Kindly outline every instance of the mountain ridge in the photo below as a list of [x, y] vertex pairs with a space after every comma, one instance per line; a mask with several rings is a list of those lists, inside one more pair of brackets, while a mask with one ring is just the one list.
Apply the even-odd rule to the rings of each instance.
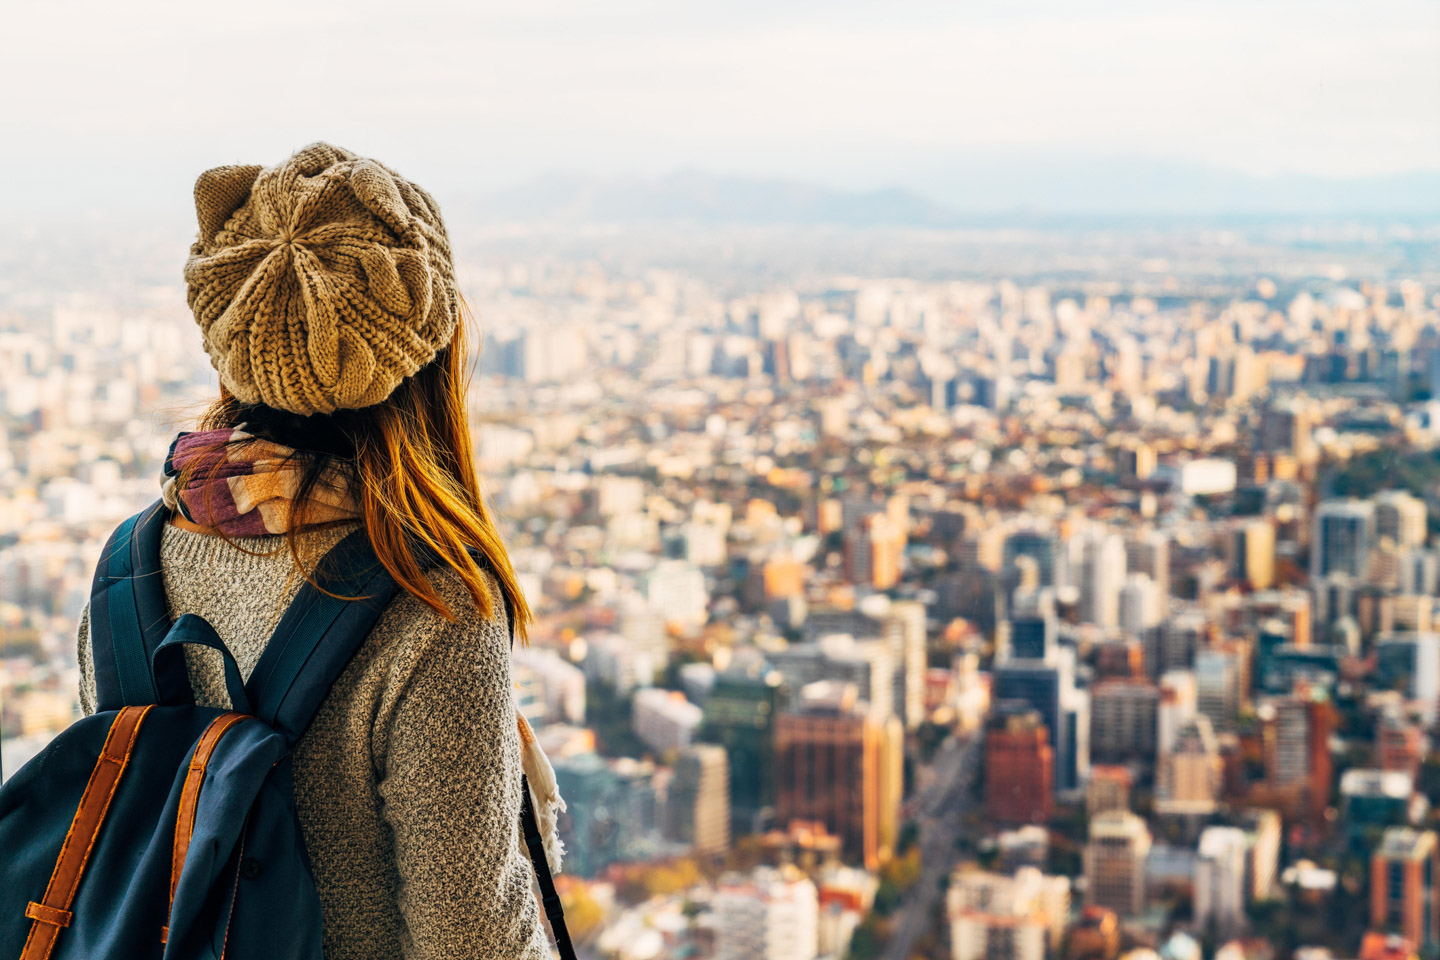
[[997, 217], [1043, 220], [1059, 217], [1433, 216], [1440, 213], [1440, 171], [1421, 171], [1375, 177], [1332, 179], [1301, 175], [1263, 177], [1199, 166], [1092, 161], [1079, 164], [957, 168], [948, 187], [940, 176], [924, 177], [927, 189], [896, 186], [850, 191], [794, 179], [719, 175], [688, 167], [657, 177], [607, 177], [554, 171], [465, 201], [467, 211], [490, 220], [551, 223], [792, 225], [877, 226], [952, 228], [986, 224]]

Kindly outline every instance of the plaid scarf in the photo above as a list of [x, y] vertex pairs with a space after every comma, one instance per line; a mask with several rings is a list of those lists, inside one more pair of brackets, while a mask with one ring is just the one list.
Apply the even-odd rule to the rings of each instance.
[[[227, 536], [251, 536], [289, 532], [296, 498], [307, 459], [292, 448], [255, 437], [244, 430], [242, 424], [236, 428], [178, 433], [171, 445], [163, 466], [162, 493], [165, 504], [193, 523], [215, 528]], [[304, 520], [307, 525], [359, 518], [359, 512], [339, 471], [329, 470], [308, 493]], [[181, 485], [181, 474], [188, 471], [189, 481]]]

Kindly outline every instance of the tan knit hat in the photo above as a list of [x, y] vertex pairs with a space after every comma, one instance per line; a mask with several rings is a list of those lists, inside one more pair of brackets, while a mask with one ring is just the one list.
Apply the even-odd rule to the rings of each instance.
[[382, 164], [319, 141], [304, 148], [276, 167], [224, 166], [201, 173], [194, 188], [200, 234], [186, 263], [187, 299], [202, 330], [205, 347], [222, 382], [237, 399], [306, 415], [378, 404], [449, 342], [457, 326], [459, 305], [448, 238], [435, 201], [426, 192]]

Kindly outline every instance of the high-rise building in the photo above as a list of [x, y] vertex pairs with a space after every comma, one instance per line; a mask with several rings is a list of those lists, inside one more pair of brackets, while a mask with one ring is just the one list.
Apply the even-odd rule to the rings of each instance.
[[1376, 930], [1403, 936], [1418, 949], [1428, 952], [1440, 943], [1440, 904], [1437, 900], [1437, 869], [1440, 865], [1440, 846], [1434, 831], [1419, 831], [1406, 827], [1392, 827], [1385, 830], [1371, 860], [1370, 892], [1371, 898], [1371, 925]]
[[[813, 643], [793, 644], [782, 650], [773, 651], [768, 655], [771, 663], [780, 671], [790, 692], [795, 696], [807, 685], [823, 679], [855, 684], [860, 697], [868, 702], [871, 707], [887, 713], [893, 712], [896, 662], [892, 655], [893, 643], [879, 638], [859, 640], [847, 632], [820, 635]], [[869, 629], [874, 622], [865, 617], [862, 627]], [[807, 618], [807, 629], [812, 625]]]
[[1051, 587], [1055, 585], [1056, 547], [1055, 540], [1052, 535], [1033, 530], [1019, 530], [1006, 537], [1003, 544], [1003, 565], [1006, 570], [1014, 567], [1018, 558], [1023, 556], [1031, 558], [1035, 561], [1039, 576], [1039, 587]]
[[1263, 901], [1275, 898], [1277, 890], [1276, 883], [1282, 832], [1282, 821], [1278, 811], [1267, 809], [1248, 808], [1239, 812], [1237, 818], [1246, 838], [1246, 898], [1250, 901]]
[[822, 680], [804, 688], [793, 710], [780, 713], [775, 728], [775, 771], [777, 816], [781, 823], [794, 819], [819, 821], [842, 838], [847, 855], [873, 870], [890, 855], [897, 834], [902, 774], [903, 729], [895, 716], [860, 702], [854, 685]]
[[1068, 916], [1070, 900], [1069, 882], [1065, 877], [1045, 876], [1035, 867], [1023, 867], [1012, 876], [974, 871], [956, 871], [947, 889], [946, 904], [951, 934], [951, 955], [954, 960], [1042, 960], [1059, 948]]
[[1123, 482], [1132, 485], [1148, 480], [1154, 473], [1157, 465], [1156, 451], [1153, 447], [1141, 441], [1134, 441], [1121, 448], [1117, 453], [1117, 467]]
[[585, 720], [586, 692], [584, 672], [552, 651], [518, 647], [513, 655], [513, 662], [530, 670], [537, 678], [537, 694], [544, 707], [543, 719], [548, 722], [560, 722], [572, 724], [583, 724]]
[[1056, 638], [1057, 626], [1055, 616], [1047, 608], [1031, 614], [1012, 617], [1005, 632], [1007, 639], [1006, 649], [1001, 652], [1002, 660], [1017, 659], [1050, 662], [1052, 652], [1056, 650]]
[[1201, 931], [1213, 934], [1217, 941], [1223, 942], [1238, 936], [1245, 924], [1246, 836], [1240, 828], [1211, 826], [1202, 831], [1199, 839], [1195, 869], [1194, 918]]
[[1097, 683], [1091, 690], [1091, 711], [1090, 751], [1093, 760], [1111, 763], [1132, 760], [1153, 764], [1156, 756], [1159, 689], [1147, 680], [1135, 678], [1110, 678]]
[[1146, 575], [1157, 588], [1161, 605], [1160, 616], [1165, 615], [1170, 593], [1170, 536], [1163, 531], [1147, 528], [1127, 534], [1124, 542], [1127, 571]]
[[1352, 500], [1332, 500], [1321, 503], [1315, 512], [1311, 549], [1311, 577], [1318, 581], [1338, 571], [1359, 581], [1367, 576], [1369, 564], [1369, 552], [1375, 541], [1375, 506], [1372, 502]]
[[926, 607], [921, 602], [907, 600], [892, 602], [883, 619], [882, 631], [889, 645], [893, 672], [893, 709], [908, 730], [914, 730], [923, 722], [925, 714], [924, 692], [927, 663]]
[[626, 758], [607, 760], [594, 753], [582, 753], [571, 757], [556, 757], [554, 767], [560, 792], [567, 802], [567, 814], [562, 820], [562, 837], [566, 846], [565, 871], [582, 877], [595, 875], [614, 862], [652, 857], [656, 854], [656, 838], [660, 825], [653, 765]]
[[1180, 726], [1171, 749], [1162, 757], [1157, 785], [1157, 812], [1184, 815], [1207, 815], [1215, 810], [1223, 785], [1223, 763], [1209, 718], [1202, 714], [1193, 716]]
[[1159, 587], [1146, 573], [1131, 572], [1127, 577], [1119, 597], [1119, 626], [1122, 632], [1130, 636], [1139, 636], [1160, 622], [1163, 612], [1163, 605]]
[[1043, 869], [1048, 862], [1050, 847], [1050, 835], [1047, 827], [1031, 824], [1000, 832], [996, 839], [999, 852], [999, 869], [1006, 873], [1013, 873], [1023, 867], [1030, 866]]
[[1269, 520], [1260, 519], [1238, 522], [1230, 531], [1228, 543], [1228, 563], [1230, 579], [1247, 585], [1254, 590], [1266, 590], [1274, 584], [1275, 574], [1275, 528]]
[[1049, 731], [1055, 758], [1055, 789], [1068, 791], [1078, 788], [1089, 768], [1089, 702], [1087, 692], [1076, 688], [1074, 651], [1071, 647], [1057, 647], [1051, 650], [1046, 660], [1013, 658], [996, 667], [992, 676], [992, 701], [1017, 700], [1025, 702], [1038, 712]]
[[684, 751], [677, 760], [669, 789], [667, 805], [667, 834], [671, 840], [689, 844], [697, 854], [722, 854], [729, 848], [730, 824], [729, 760], [723, 748], [709, 744], [697, 744]]
[[1425, 734], [1418, 725], [1409, 722], [1397, 709], [1383, 712], [1376, 725], [1376, 765], [1379, 769], [1405, 772], [1413, 778], [1418, 776], [1421, 764], [1427, 751]]
[[1134, 778], [1127, 767], [1118, 765], [1097, 764], [1092, 766], [1090, 778], [1086, 788], [1086, 813], [1091, 817], [1110, 810], [1130, 810], [1130, 796]]
[[703, 706], [703, 720], [697, 739], [723, 746], [729, 759], [730, 809], [734, 833], [749, 833], [761, 829], [758, 820], [762, 810], [773, 803], [774, 791], [773, 731], [776, 717], [784, 701], [781, 674], [763, 664], [754, 664], [751, 669], [732, 668], [718, 673]]
[[1214, 730], [1232, 730], [1240, 713], [1241, 667], [1235, 652], [1213, 646], [1195, 653], [1195, 699], [1199, 711], [1208, 716]]
[[1127, 572], [1124, 541], [1119, 535], [1095, 528], [1082, 538], [1082, 564], [1078, 586], [1080, 590], [1080, 615], [1083, 621], [1103, 627], [1115, 627], [1119, 625], [1120, 594]]
[[1440, 703], [1440, 633], [1395, 634], [1380, 635], [1376, 643], [1376, 670], [1372, 684], [1375, 689], [1400, 691], [1431, 722], [1435, 721]]
[[817, 954], [818, 934], [818, 897], [815, 884], [796, 869], [781, 870], [761, 866], [739, 882], [722, 883], [713, 899], [716, 936], [715, 960], [814, 960]]
[[1427, 538], [1427, 509], [1424, 501], [1403, 490], [1389, 490], [1376, 495], [1373, 499], [1375, 504], [1375, 533], [1378, 538], [1388, 537], [1399, 547], [1423, 546]]
[[1398, 577], [1398, 588], [1403, 595], [1435, 596], [1440, 590], [1440, 555], [1436, 551], [1414, 547], [1401, 549]]
[[1332, 708], [1322, 688], [1302, 685], [1292, 697], [1275, 699], [1270, 703], [1271, 719], [1266, 725], [1265, 750], [1267, 777], [1273, 788], [1299, 790], [1306, 808], [1314, 818], [1321, 816], [1329, 802], [1333, 768], [1329, 745], [1334, 725]]
[[658, 753], [683, 750], [690, 746], [703, 718], [703, 710], [688, 701], [682, 693], [656, 688], [646, 688], [636, 692], [632, 700], [632, 725], [635, 733], [644, 743]]
[[1154, 677], [1171, 670], [1191, 670], [1198, 651], [1207, 646], [1216, 632], [1214, 625], [1199, 610], [1186, 610], [1169, 615], [1157, 630], [1148, 632], [1146, 637], [1147, 645], [1146, 660], [1147, 668]]
[[987, 817], [1000, 823], [1046, 823], [1052, 812], [1054, 761], [1047, 729], [1038, 713], [1024, 704], [1017, 705], [1001, 702], [985, 735], [985, 796]]
[[1299, 404], [1277, 405], [1268, 406], [1263, 412], [1256, 444], [1260, 450], [1271, 453], [1289, 453], [1302, 463], [1309, 463], [1314, 457], [1314, 446], [1311, 438], [1312, 418], [1308, 410]]
[[886, 590], [898, 583], [907, 536], [886, 513], [869, 513], [861, 518], [857, 529], [847, 534], [845, 542], [846, 577], [853, 583], [870, 585], [879, 590]]
[[1157, 750], [1161, 756], [1174, 749], [1177, 736], [1182, 726], [1197, 714], [1197, 693], [1194, 673], [1188, 670], [1170, 670], [1161, 675], [1159, 682], [1159, 704], [1157, 710]]
[[1086, 905], [1106, 907], [1122, 917], [1137, 917], [1143, 912], [1145, 904], [1145, 867], [1151, 844], [1151, 836], [1143, 820], [1129, 811], [1110, 811], [1090, 820], [1090, 838], [1084, 851], [1084, 872], [1087, 884]]

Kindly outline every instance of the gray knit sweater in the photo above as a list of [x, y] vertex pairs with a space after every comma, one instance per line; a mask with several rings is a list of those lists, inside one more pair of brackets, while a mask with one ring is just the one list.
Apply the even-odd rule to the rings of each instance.
[[[551, 953], [531, 888], [532, 867], [519, 840], [521, 756], [513, 703], [508, 631], [498, 585], [487, 579], [498, 616], [482, 619], [457, 575], [445, 569], [430, 576], [444, 600], [462, 615], [452, 625], [407, 593], [394, 598], [333, 687], [292, 755], [296, 805], [322, 906], [326, 960], [450, 960], [454, 958], [550, 959]], [[249, 677], [284, 610], [303, 582], [279, 535], [237, 538], [237, 544], [270, 556], [251, 556], [210, 535], [166, 525], [161, 544], [162, 576], [172, 619], [188, 611], [209, 620], [234, 655], [243, 676]], [[229, 706], [218, 652], [190, 647], [185, 650], [197, 704]], [[86, 608], [78, 633], [82, 709], [95, 712], [95, 688]], [[308, 566], [354, 526], [345, 525], [301, 537]]]

